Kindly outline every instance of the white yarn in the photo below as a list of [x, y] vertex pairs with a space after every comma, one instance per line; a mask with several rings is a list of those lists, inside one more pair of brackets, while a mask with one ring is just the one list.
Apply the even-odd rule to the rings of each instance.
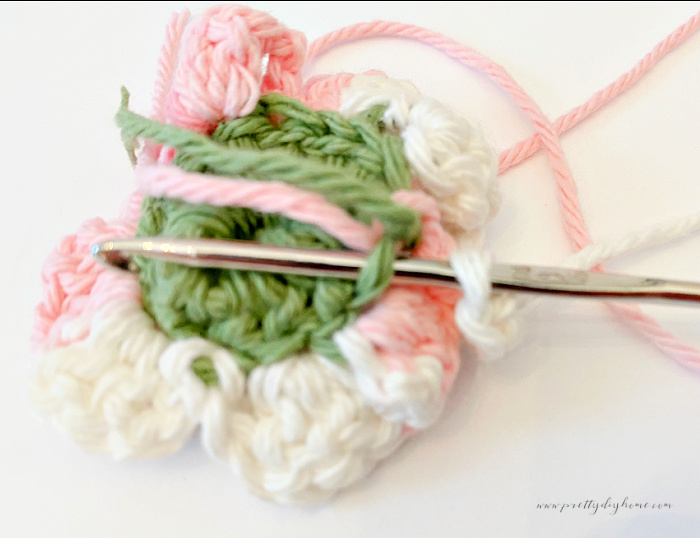
[[[464, 291], [464, 298], [458, 303], [455, 314], [458, 325], [466, 338], [476, 345], [483, 358], [490, 360], [500, 357], [518, 342], [520, 330], [515, 314], [526, 306], [534, 306], [538, 300], [523, 296], [516, 299], [510, 294], [502, 292], [491, 293], [487, 256], [468, 249], [458, 249], [451, 257], [451, 264]], [[700, 212], [656, 224], [646, 229], [633, 231], [620, 238], [600, 242], [590, 245], [566, 258], [561, 266], [567, 268], [588, 269], [600, 263], [622, 254], [643, 248], [666, 243], [685, 236], [700, 229]], [[487, 302], [483, 299], [490, 295], [491, 299]]]
[[332, 368], [318, 356], [305, 355], [291, 357], [267, 366], [258, 366], [248, 377], [249, 412], [233, 413], [230, 425], [229, 449], [233, 466], [246, 480], [252, 491], [261, 497], [288, 504], [306, 504], [321, 501], [365, 476], [379, 460], [383, 459], [397, 447], [402, 439], [401, 425], [384, 420], [364, 401], [347, 369], [337, 365]]
[[[330, 364], [316, 356], [295, 356], [274, 364], [256, 368], [246, 379], [229, 351], [200, 338], [171, 341], [153, 326], [153, 322], [137, 302], [115, 301], [96, 314], [88, 340], [47, 353], [30, 385], [30, 395], [37, 409], [86, 450], [111, 452], [116, 458], [160, 456], [178, 450], [200, 424], [202, 441], [209, 454], [232, 464], [256, 495], [283, 503], [301, 504], [318, 502], [365, 476], [377, 463], [395, 449], [403, 438], [401, 425], [384, 420], [363, 399], [350, 372], [344, 366]], [[209, 357], [218, 376], [218, 385], [208, 387], [193, 373], [192, 364], [198, 357]]]
[[348, 116], [362, 112], [378, 104], [388, 106], [382, 119], [390, 129], [395, 131], [403, 138], [404, 152], [414, 175], [424, 190], [437, 200], [440, 210], [443, 224], [450, 233], [463, 239], [470, 238], [473, 243], [481, 244], [485, 225], [498, 209], [500, 201], [496, 183], [497, 157], [486, 141], [480, 130], [473, 127], [463, 118], [434, 99], [421, 95], [413, 85], [406, 81], [399, 81], [376, 76], [359, 75], [354, 77], [349, 87], [343, 90], [340, 112]]
[[[617, 256], [637, 250], [663, 244], [680, 238], [700, 230], [700, 212], [654, 224], [646, 229], [635, 230], [619, 238], [594, 243], [567, 257], [560, 266], [564, 268], [586, 270]], [[534, 298], [530, 296], [520, 296], [518, 300], [517, 310], [521, 312], [526, 308], [533, 308], [539, 305], [543, 298]]]
[[111, 452], [116, 458], [157, 456], [171, 453], [179, 449], [192, 432], [194, 425], [181, 407], [171, 403], [172, 389], [158, 372], [158, 358], [168, 345], [168, 339], [154, 328], [152, 320], [136, 302], [114, 301], [96, 314], [88, 340], [57, 349], [46, 354], [29, 386], [29, 394], [37, 410], [50, 418], [63, 432], [86, 450]]
[[419, 429], [425, 428], [433, 423], [441, 411], [444, 399], [442, 392], [443, 366], [437, 358], [426, 355], [413, 357], [411, 361], [412, 370], [407, 372], [390, 370], [378, 359], [373, 345], [356, 330], [352, 327], [347, 327], [334, 333], [334, 341], [347, 361], [354, 374], [359, 390], [376, 411], [387, 420], [404, 424]]
[[387, 78], [382, 76], [366, 75], [355, 75], [352, 80], [349, 87], [343, 89], [339, 111], [346, 116], [355, 116], [378, 105], [386, 106], [382, 120], [388, 130], [398, 133], [402, 132], [407, 127], [411, 109], [423, 97], [411, 82]]
[[593, 244], [570, 256], [564, 262], [564, 267], [587, 269], [616, 256], [642, 248], [662, 244], [682, 237], [700, 229], [700, 212], [698, 212], [656, 224], [646, 229], [633, 231], [618, 239], [600, 242]]
[[500, 292], [492, 292], [490, 277], [490, 256], [464, 247], [456, 249], [451, 255], [450, 261], [464, 294], [456, 306], [455, 317], [458, 326], [467, 339], [477, 348], [480, 358], [490, 361], [500, 358], [515, 345], [520, 334], [520, 322], [516, 315], [519, 304], [511, 294]]
[[[174, 405], [181, 404], [192, 421], [201, 425], [201, 436], [204, 446], [212, 456], [226, 460], [228, 456], [229, 426], [230, 416], [238, 406], [245, 393], [245, 375], [238, 366], [233, 355], [227, 350], [201, 338], [192, 338], [173, 342], [160, 357], [159, 366], [161, 373], [174, 389], [169, 401]], [[210, 358], [218, 379], [218, 385], [209, 387], [193, 372], [192, 365], [196, 359], [202, 357]]]

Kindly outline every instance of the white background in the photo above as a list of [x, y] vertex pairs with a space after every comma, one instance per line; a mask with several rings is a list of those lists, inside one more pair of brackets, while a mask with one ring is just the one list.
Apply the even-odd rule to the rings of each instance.
[[[441, 420], [385, 461], [370, 477], [323, 506], [308, 509], [278, 507], [252, 497], [227, 467], [209, 460], [195, 439], [177, 454], [160, 460], [116, 463], [105, 455], [85, 455], [33, 415], [24, 392], [31, 358], [28, 342], [33, 309], [40, 297], [39, 270], [52, 245], [90, 216], [113, 217], [134, 182], [113, 121], [122, 83], [133, 93], [132, 107], [146, 114], [163, 30], [171, 12], [187, 6], [181, 2], [4, 4], [0, 8], [0, 160], [2, 184], [2, 333], [5, 349], [0, 386], [0, 535], [68, 537], [225, 536], [481, 536], [700, 536], [700, 376], [678, 366], [612, 317], [603, 305], [579, 300], [548, 300], [526, 318], [526, 341], [502, 362], [491, 366], [465, 362]], [[312, 39], [349, 23], [380, 19], [408, 22], [437, 30], [477, 50], [503, 65], [552, 119], [565, 113], [629, 68], [665, 36], [700, 9], [700, 2], [601, 3], [357, 2], [251, 2]], [[631, 90], [563, 138], [563, 146], [579, 187], [582, 206], [594, 240], [614, 239], [634, 229], [700, 209], [700, 35], [695, 35]], [[379, 69], [394, 77], [411, 79], [419, 88], [481, 124], [499, 150], [532, 133], [530, 125], [506, 97], [483, 78], [425, 46], [403, 40], [379, 39], [338, 47], [308, 68], [308, 74]], [[561, 222], [551, 171], [541, 153], [501, 178], [505, 204], [490, 230], [488, 246], [499, 261], [555, 264], [571, 252]], [[667, 245], [623, 257], [607, 265], [610, 270], [700, 281], [700, 234]], [[537, 511], [536, 503], [602, 501], [672, 503], [671, 511]], [[700, 311], [689, 307], [648, 307], [669, 329], [700, 346]], [[192, 1], [188, 6], [195, 14], [210, 4]]]

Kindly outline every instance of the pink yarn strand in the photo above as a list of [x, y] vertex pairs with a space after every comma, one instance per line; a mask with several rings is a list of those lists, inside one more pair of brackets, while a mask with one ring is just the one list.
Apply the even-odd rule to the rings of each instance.
[[367, 226], [357, 221], [342, 209], [330, 203], [321, 195], [299, 189], [284, 183], [270, 181], [268, 182], [185, 172], [174, 166], [159, 165], [136, 167], [136, 177], [139, 187], [152, 196], [163, 196], [181, 199], [194, 204], [207, 204], [215, 206], [241, 206], [269, 213], [279, 213], [300, 221], [316, 225], [351, 248], [362, 251], [369, 251], [375, 246], [382, 233], [382, 225]]
[[[700, 11], [659, 43], [632, 68], [603, 89], [595, 93], [589, 100], [556, 119], [553, 124], [556, 132], [562, 134], [580, 123], [616, 97], [629, 89], [665, 56], [683, 43], [700, 28]], [[499, 155], [499, 175], [516, 166], [536, 153], [542, 146], [542, 142], [537, 134], [519, 142]]]
[[173, 13], [166, 29], [166, 36], [162, 46], [160, 56], [158, 62], [156, 81], [153, 92], [152, 111], [151, 117], [158, 121], [163, 121], [165, 117], [165, 101], [172, 85], [173, 76], [178, 56], [179, 48], [183, 31], [186, 24], [190, 16], [190, 12], [186, 10], [181, 13]]

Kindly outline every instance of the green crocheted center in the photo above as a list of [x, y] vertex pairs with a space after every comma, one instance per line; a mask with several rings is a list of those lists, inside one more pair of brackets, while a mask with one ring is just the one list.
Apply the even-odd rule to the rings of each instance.
[[[355, 319], [365, 306], [382, 293], [390, 281], [396, 242], [410, 249], [420, 237], [421, 226], [419, 214], [390, 200], [391, 191], [410, 188], [410, 174], [399, 137], [384, 133], [380, 118], [384, 109], [377, 106], [361, 116], [348, 119], [333, 111], [314, 111], [294, 99], [275, 94], [265, 95], [250, 115], [220, 124], [209, 137], [143, 118], [127, 110], [128, 96], [125, 92], [117, 121], [128, 149], [133, 148], [137, 135], [177, 149], [174, 164], [187, 171], [283, 182], [321, 194], [367, 225], [378, 219], [384, 226], [384, 237], [370, 255], [358, 281], [188, 267], [146, 258], [137, 258], [144, 307], [163, 331], [173, 339], [200, 336], [232, 350], [240, 367], [245, 371], [283, 359], [293, 353], [309, 350], [335, 360], [344, 360], [332, 340], [333, 333]], [[219, 207], [191, 204], [178, 199], [145, 197], [138, 227], [139, 236], [207, 238], [241, 240], [279, 246], [343, 250], [339, 241], [317, 227], [276, 214], [265, 214], [244, 207]], [[216, 384], [216, 375], [209, 359], [203, 357], [196, 360], [192, 370], [207, 384]]]

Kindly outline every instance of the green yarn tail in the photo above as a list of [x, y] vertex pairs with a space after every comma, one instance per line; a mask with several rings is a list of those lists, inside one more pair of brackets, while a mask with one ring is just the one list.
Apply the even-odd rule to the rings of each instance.
[[[282, 181], [299, 188], [321, 194], [330, 202], [344, 209], [360, 221], [369, 225], [376, 219], [384, 226], [385, 234], [410, 248], [416, 244], [421, 235], [421, 222], [419, 214], [390, 200], [391, 191], [410, 187], [410, 173], [401, 149], [401, 141], [396, 137], [379, 132], [378, 125], [373, 126], [365, 119], [357, 118], [354, 123], [358, 124], [356, 129], [337, 112], [323, 111], [337, 123], [356, 131], [355, 139], [362, 141], [362, 129], [370, 131], [380, 139], [393, 139], [393, 142], [384, 142], [375, 151], [381, 160], [379, 165], [388, 169], [399, 168], [400, 176], [389, 174], [390, 180], [383, 177], [383, 181], [364, 173], [358, 173], [358, 167], [366, 168], [363, 162], [357, 162], [357, 166], [344, 166], [332, 158], [346, 155], [342, 146], [332, 153], [327, 145], [327, 159], [320, 159], [310, 151], [303, 151], [304, 141], [309, 139], [317, 141], [322, 133], [304, 124], [295, 129], [299, 121], [294, 118], [280, 121], [278, 129], [291, 125], [288, 131], [300, 138], [300, 143], [295, 144], [285, 140], [279, 140], [277, 145], [263, 150], [245, 148], [256, 140], [254, 136], [242, 136], [234, 131], [227, 139], [225, 124], [221, 124], [218, 136], [211, 137], [145, 118], [128, 110], [128, 92], [122, 88], [122, 105], [115, 118], [129, 156], [133, 159], [136, 137], [142, 137], [178, 150], [178, 156], [174, 164], [185, 170], [231, 177], [241, 177], [266, 181]], [[275, 107], [265, 106], [266, 99], [306, 108], [308, 112], [322, 118], [324, 114], [316, 113], [297, 101], [280, 95], [271, 94], [261, 99], [261, 103], [253, 114], [239, 120], [268, 118], [267, 123], [272, 126], [272, 120], [264, 114], [277, 114]], [[332, 133], [328, 135], [329, 140], [352, 140]], [[325, 129], [331, 132], [333, 121]]]

